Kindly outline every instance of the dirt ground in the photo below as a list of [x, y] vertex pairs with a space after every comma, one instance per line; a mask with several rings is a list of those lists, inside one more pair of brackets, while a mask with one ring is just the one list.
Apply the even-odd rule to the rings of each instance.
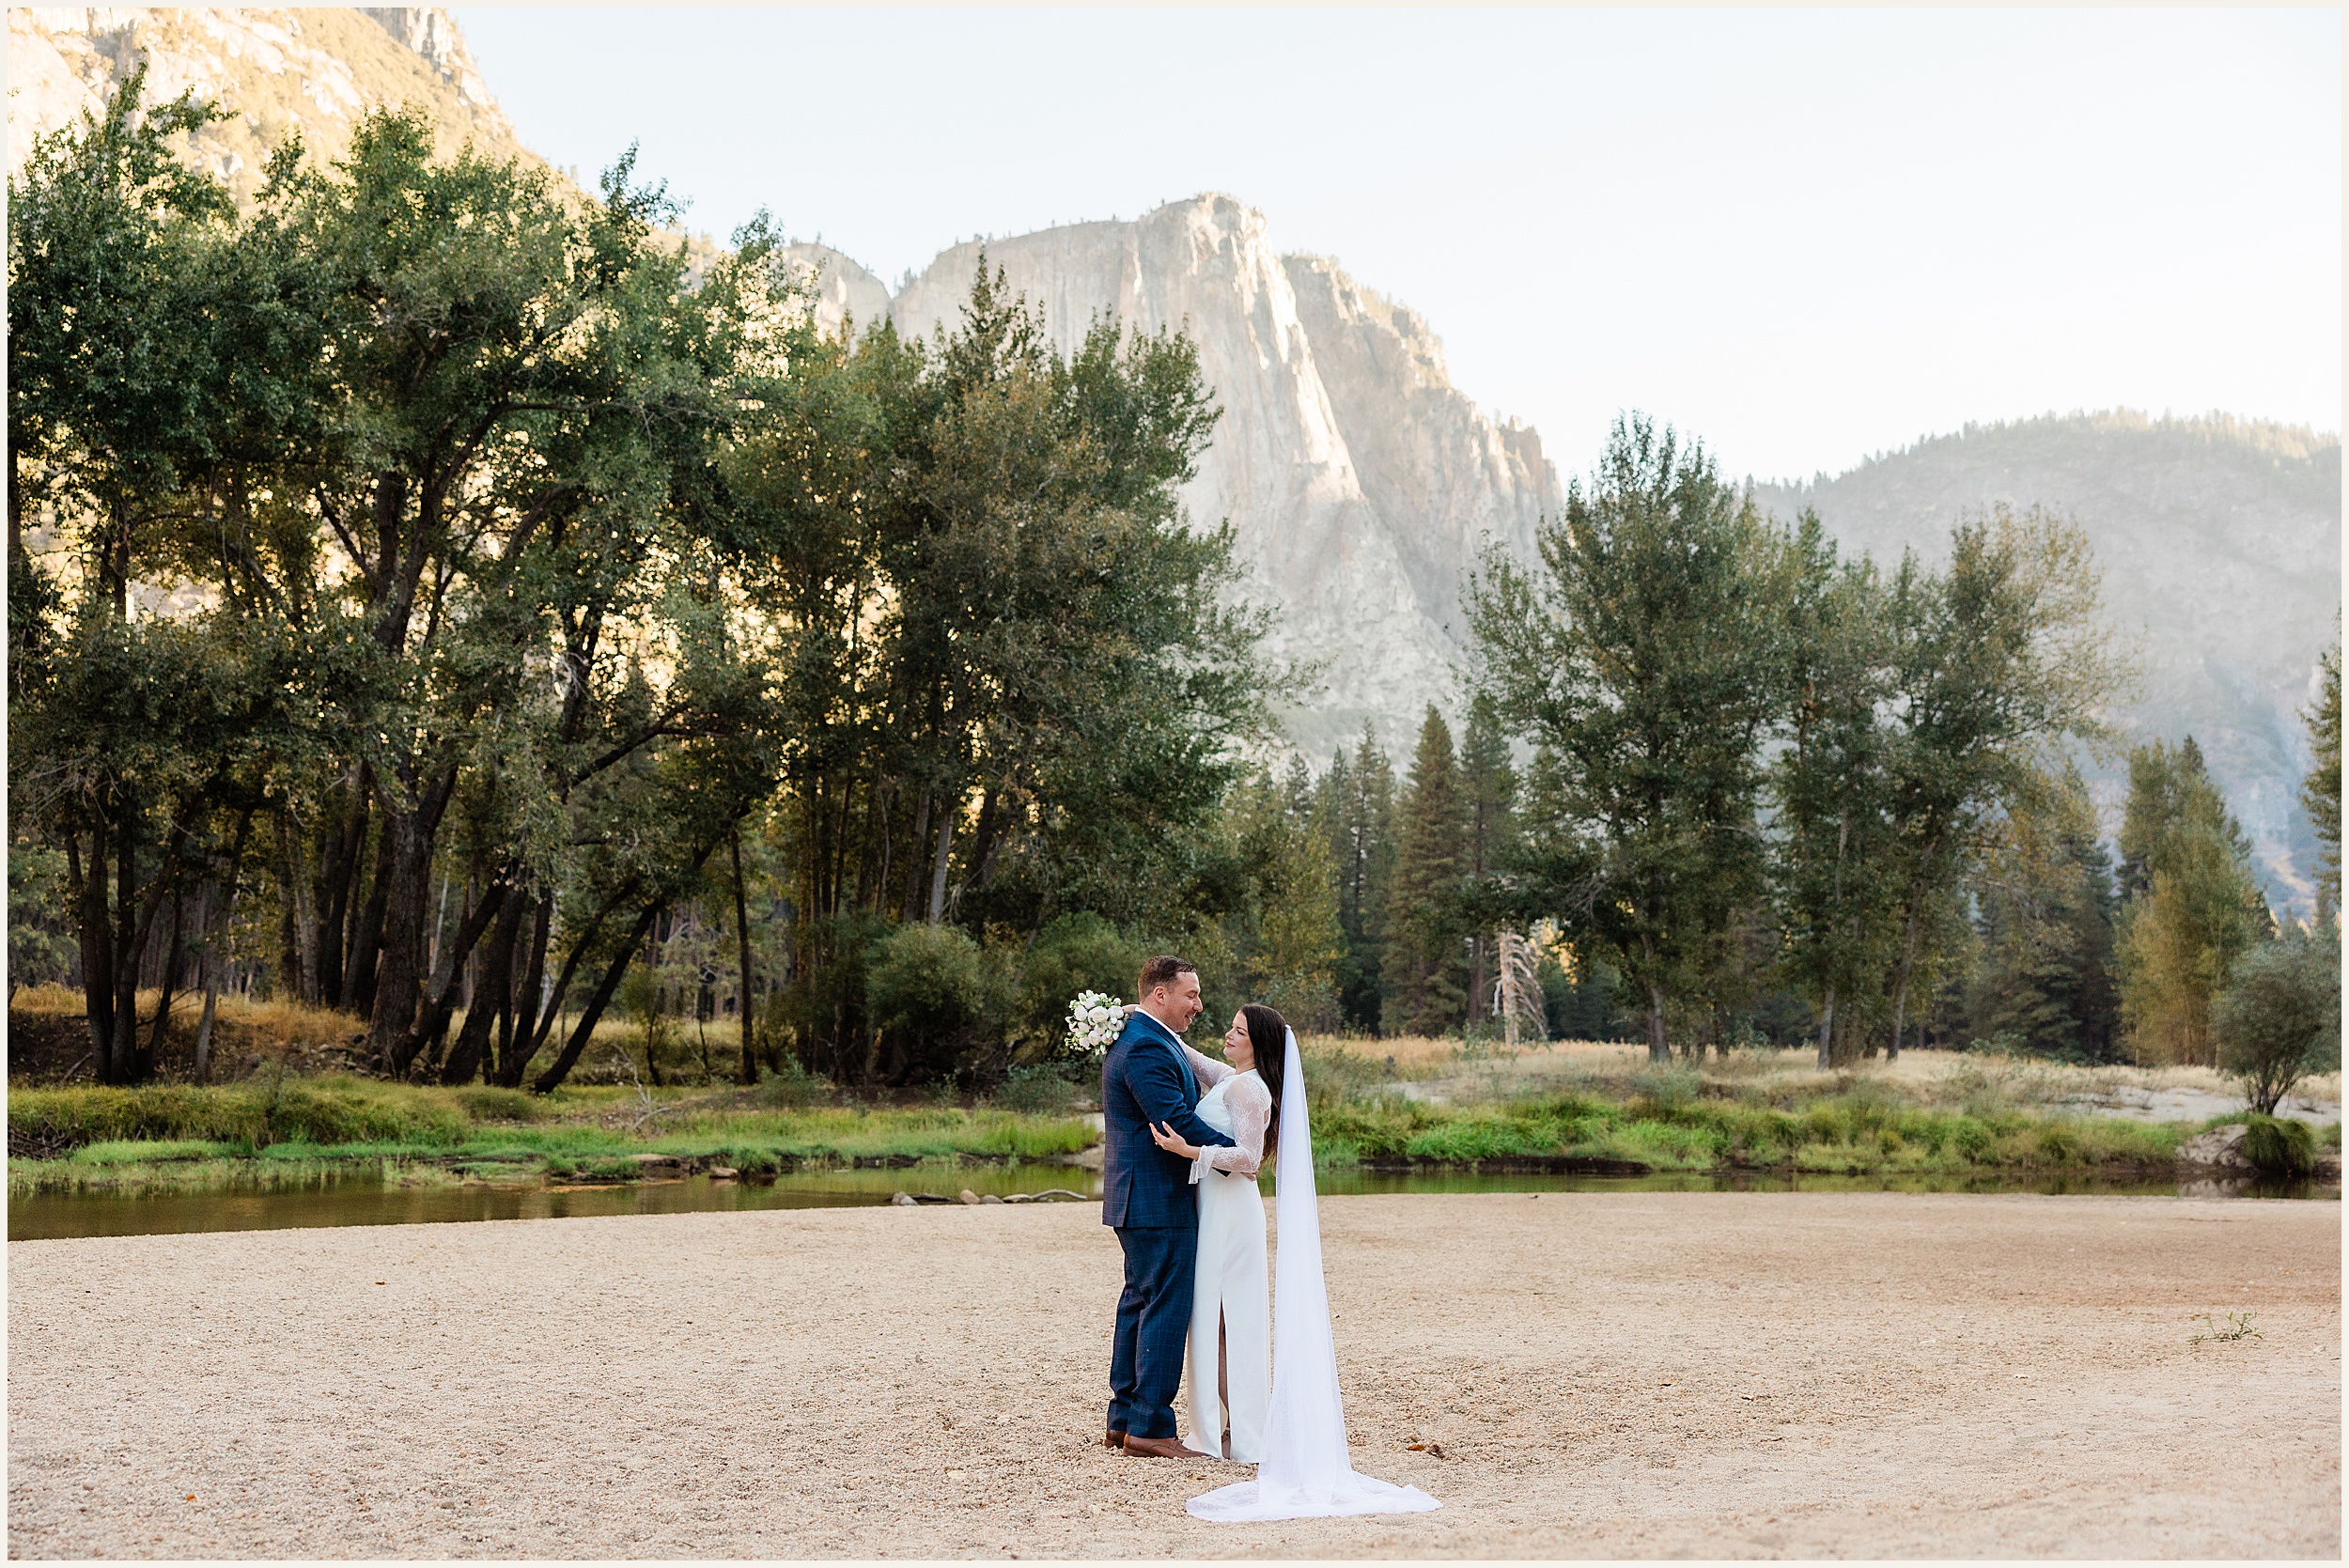
[[[1854, 1193], [1344, 1197], [1323, 1204], [1341, 1365], [1358, 1469], [1426, 1487], [1445, 1504], [1431, 1515], [1230, 1527], [1190, 1520], [1182, 1500], [1245, 1473], [1220, 1462], [1130, 1461], [1097, 1447], [1119, 1251], [1090, 1206], [815, 1210], [26, 1242], [8, 1247], [8, 1544], [11, 1556], [568, 1557], [728, 1556], [2338, 1557], [2341, 1548], [2341, 1207], [2337, 1203]], [[2188, 1343], [2229, 1313], [2248, 1313], [2258, 1337]]]

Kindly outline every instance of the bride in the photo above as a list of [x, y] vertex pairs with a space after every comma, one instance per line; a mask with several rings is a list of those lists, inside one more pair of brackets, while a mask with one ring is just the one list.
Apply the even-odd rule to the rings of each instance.
[[[1201, 1150], [1164, 1126], [1152, 1127], [1159, 1147], [1192, 1161], [1192, 1182], [1200, 1187], [1198, 1250], [1190, 1344], [1193, 1444], [1219, 1444], [1223, 1457], [1258, 1465], [1258, 1477], [1190, 1499], [1187, 1511], [1202, 1518], [1233, 1521], [1430, 1511], [1441, 1504], [1417, 1487], [1398, 1486], [1354, 1473], [1349, 1460], [1324, 1278], [1303, 1075], [1295, 1035], [1276, 1010], [1252, 1004], [1241, 1007], [1224, 1039], [1228, 1066], [1184, 1047], [1197, 1076], [1209, 1086], [1196, 1108], [1200, 1118], [1235, 1140], [1234, 1146]], [[1278, 1289], [1271, 1316], [1283, 1355], [1274, 1370], [1266, 1311], [1266, 1228], [1256, 1177], [1267, 1156], [1276, 1157], [1276, 1213], [1282, 1243]], [[1219, 1369], [1211, 1390], [1204, 1371], [1212, 1345]]]

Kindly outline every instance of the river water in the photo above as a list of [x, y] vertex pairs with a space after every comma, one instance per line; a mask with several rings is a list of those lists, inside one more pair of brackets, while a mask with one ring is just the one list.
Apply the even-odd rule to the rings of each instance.
[[[12, 1198], [7, 1206], [9, 1241], [221, 1231], [472, 1221], [889, 1204], [896, 1192], [953, 1201], [965, 1189], [982, 1197], [1060, 1192], [1034, 1202], [1099, 1201], [1098, 1175], [1065, 1166], [960, 1166], [939, 1162], [894, 1170], [845, 1169], [795, 1173], [765, 1183], [719, 1181], [706, 1177], [599, 1186], [508, 1183], [399, 1186], [372, 1174], [331, 1179], [319, 1186], [293, 1190], [206, 1192], [130, 1197], [95, 1193]], [[1629, 1177], [1412, 1172], [1398, 1173], [1332, 1171], [1318, 1175], [1317, 1190], [1329, 1195], [1448, 1192], [1812, 1191], [1939, 1191], [2339, 1200], [2339, 1183], [2224, 1184], [2107, 1179], [2056, 1172], [2028, 1176], [1881, 1177], [1664, 1173]]]

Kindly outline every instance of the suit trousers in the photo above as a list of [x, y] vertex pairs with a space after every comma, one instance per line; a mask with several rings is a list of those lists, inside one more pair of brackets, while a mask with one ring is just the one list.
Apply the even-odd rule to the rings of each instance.
[[1198, 1234], [1194, 1226], [1115, 1228], [1125, 1257], [1125, 1284], [1117, 1309], [1111, 1374], [1112, 1399], [1108, 1410], [1108, 1428], [1142, 1437], [1171, 1438], [1177, 1436], [1174, 1405], [1179, 1387], [1191, 1313]]

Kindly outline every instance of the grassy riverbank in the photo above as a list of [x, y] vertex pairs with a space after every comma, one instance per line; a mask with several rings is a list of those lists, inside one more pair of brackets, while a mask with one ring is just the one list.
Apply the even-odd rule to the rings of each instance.
[[[1066, 1162], [1094, 1145], [1089, 1086], [1030, 1069], [977, 1099], [948, 1089], [882, 1104], [809, 1079], [642, 1088], [580, 1078], [549, 1096], [479, 1085], [459, 1088], [397, 1084], [328, 1068], [320, 1059], [352, 1024], [340, 1015], [265, 1005], [235, 1017], [236, 1080], [209, 1086], [169, 1080], [124, 1090], [18, 1077], [8, 1094], [10, 1193], [192, 1191], [293, 1188], [362, 1172], [412, 1184], [605, 1180], [727, 1167], [750, 1178], [795, 1170], [943, 1160]], [[1696, 1063], [1650, 1063], [1636, 1047], [1570, 1043], [1512, 1050], [1450, 1040], [1326, 1040], [1305, 1043], [1319, 1159], [1328, 1168], [1575, 1166], [1595, 1170], [1932, 1175], [2077, 1171], [2113, 1175], [2167, 1172], [2184, 1137], [2241, 1113], [2231, 1085], [2206, 1068], [2079, 1067], [1992, 1056], [1928, 1051], [1823, 1072], [1802, 1052], [1754, 1051]], [[2305, 1085], [2322, 1149], [2340, 1150], [2338, 1074]], [[11, 1032], [55, 1021], [41, 1011], [12, 1010]], [[10, 1053], [20, 1075], [35, 1053]]]
[[926, 1159], [1059, 1161], [1081, 1151], [1096, 1136], [1081, 1118], [949, 1107], [774, 1106], [774, 1089], [657, 1095], [650, 1099], [590, 1086], [542, 1097], [489, 1088], [444, 1089], [392, 1084], [332, 1075], [248, 1085], [12, 1090], [8, 1098], [10, 1192], [294, 1188], [374, 1167], [408, 1179], [628, 1178], [644, 1173], [646, 1156], [665, 1157], [689, 1169], [730, 1168], [751, 1177], [811, 1166], [905, 1163]]

